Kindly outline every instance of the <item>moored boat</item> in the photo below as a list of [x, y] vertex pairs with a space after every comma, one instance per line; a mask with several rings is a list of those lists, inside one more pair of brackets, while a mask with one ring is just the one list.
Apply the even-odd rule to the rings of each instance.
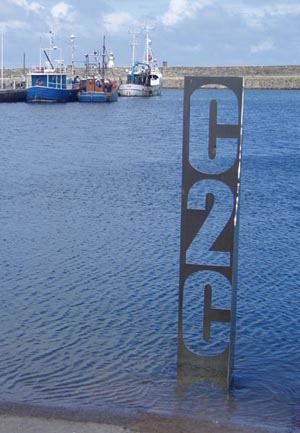
[[127, 76], [127, 83], [119, 85], [119, 96], [159, 96], [161, 93], [161, 86], [162, 88], [160, 72], [153, 69], [149, 64], [145, 63], [136, 62]]
[[99, 103], [108, 102], [115, 102], [118, 98], [118, 82], [113, 77], [109, 78], [107, 73], [106, 60], [105, 62], [107, 56], [105, 44], [105, 36], [103, 40], [102, 61], [102, 66], [98, 52], [94, 52], [95, 62], [94, 64], [90, 64], [89, 59], [89, 55], [86, 55], [86, 67], [84, 77], [80, 80], [78, 98], [79, 102], [95, 102]]
[[107, 79], [105, 80], [98, 76], [95, 76], [91, 78], [85, 78], [81, 79], [80, 84], [80, 90], [78, 94], [78, 98], [79, 102], [112, 102], [117, 101], [118, 97], [118, 89], [115, 82], [113, 82]]
[[64, 64], [62, 60], [52, 60], [53, 52], [56, 51], [56, 52], [61, 50], [53, 45], [53, 32], [50, 32], [50, 47], [47, 49], [41, 49], [41, 54], [44, 54], [46, 58], [45, 66], [40, 66], [27, 74], [26, 97], [26, 102], [70, 102], [77, 101], [77, 96], [79, 89], [78, 82], [74, 82], [71, 75]]
[[[144, 58], [143, 62], [134, 61], [134, 54], [132, 54], [132, 68], [127, 74], [127, 82], [119, 85], [119, 96], [139, 96], [144, 97], [161, 95], [162, 84], [163, 82], [162, 75], [157, 64], [157, 61], [152, 52], [152, 43], [149, 37], [149, 27], [146, 25], [146, 41], [145, 45]], [[132, 49], [134, 53], [135, 40], [132, 43]]]

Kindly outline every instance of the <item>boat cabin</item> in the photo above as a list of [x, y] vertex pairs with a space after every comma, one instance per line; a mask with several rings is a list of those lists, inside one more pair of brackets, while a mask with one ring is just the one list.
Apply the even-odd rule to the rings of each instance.
[[100, 78], [92, 77], [94, 78], [84, 78], [80, 80], [80, 86], [79, 86], [81, 91], [90, 92], [103, 92], [103, 91], [107, 92], [111, 92], [113, 89], [113, 83], [109, 80], [104, 80]]
[[31, 87], [35, 86], [51, 88], [56, 89], [67, 89], [72, 87], [72, 79], [67, 77], [67, 72], [59, 69], [53, 69], [49, 70], [42, 68], [38, 70], [30, 73], [27, 77], [27, 87]]
[[127, 75], [127, 84], [133, 84], [150, 85], [150, 74], [151, 70], [149, 65], [144, 63], [136, 62], [132, 68], [131, 72]]

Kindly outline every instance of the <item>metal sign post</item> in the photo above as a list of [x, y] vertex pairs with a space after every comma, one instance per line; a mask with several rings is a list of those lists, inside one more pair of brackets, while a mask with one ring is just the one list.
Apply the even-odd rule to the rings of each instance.
[[[234, 352], [236, 310], [236, 289], [238, 222], [243, 104], [243, 77], [185, 77], [184, 98], [182, 195], [181, 224], [179, 307], [178, 349], [178, 375], [185, 380], [215, 381], [229, 389], [232, 379]], [[206, 98], [207, 116], [200, 113], [201, 101], [195, 100], [195, 93], [204, 92]], [[197, 158], [197, 152], [191, 153], [191, 148], [196, 144], [202, 156]], [[226, 102], [225, 93], [230, 95], [231, 104], [225, 109]], [[214, 98], [208, 97], [213, 92]], [[219, 90], [211, 90], [215, 86]]]

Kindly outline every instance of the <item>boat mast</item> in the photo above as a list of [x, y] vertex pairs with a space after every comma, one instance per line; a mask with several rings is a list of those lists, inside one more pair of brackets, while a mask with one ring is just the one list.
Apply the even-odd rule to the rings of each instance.
[[40, 69], [39, 67], [40, 71], [42, 67], [42, 48], [41, 37], [40, 35], [39, 44], [40, 52], [39, 59], [39, 63]]
[[103, 36], [103, 40], [102, 55], [102, 77], [103, 81], [105, 77], [105, 59], [106, 53], [105, 40], [105, 36]]
[[135, 48], [138, 44], [137, 39], [136, 37], [139, 32], [135, 31], [129, 33], [132, 35], [132, 36], [130, 44], [131, 48], [132, 55], [131, 64], [133, 67], [135, 63]]
[[146, 27], [146, 59], [145, 57], [146, 63], [148, 63], [149, 55], [149, 28], [147, 24]]
[[89, 74], [89, 54], [86, 54], [85, 57], [85, 78], [88, 78]]
[[152, 61], [151, 39], [149, 37], [149, 30], [151, 30], [154, 28], [149, 26], [147, 23], [145, 26], [145, 37], [146, 41], [145, 46], [144, 57], [143, 62], [145, 63], [149, 63], [149, 62], [150, 56]]

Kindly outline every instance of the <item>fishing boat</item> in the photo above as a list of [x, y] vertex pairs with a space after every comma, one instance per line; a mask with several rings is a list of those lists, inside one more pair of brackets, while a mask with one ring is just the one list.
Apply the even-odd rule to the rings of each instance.
[[79, 102], [112, 102], [117, 101], [118, 97], [118, 89], [115, 83], [108, 79], [104, 80], [100, 76], [95, 76], [91, 78], [85, 78], [81, 79], [80, 84], [80, 89], [78, 94], [78, 98]]
[[44, 53], [46, 61], [44, 66], [41, 65], [41, 59], [40, 62], [40, 66], [27, 74], [26, 97], [26, 102], [70, 102], [77, 101], [77, 96], [79, 89], [79, 80], [73, 80], [72, 73], [68, 71], [62, 60], [53, 60], [54, 52], [61, 52], [61, 50], [53, 44], [53, 39], [54, 33], [50, 30], [50, 47], [46, 49], [41, 48], [40, 60]]
[[145, 38], [146, 40], [144, 54], [144, 58], [142, 62], [135, 61], [134, 56], [134, 48], [136, 44], [135, 37], [135, 33], [131, 44], [132, 48], [132, 65], [131, 69], [127, 74], [127, 82], [119, 85], [119, 96], [139, 96], [144, 97], [161, 95], [162, 84], [163, 82], [162, 75], [157, 64], [157, 61], [152, 52], [152, 43], [149, 37], [149, 27], [146, 26]]
[[[102, 56], [96, 50], [93, 54], [96, 61], [91, 64], [89, 61], [89, 55], [87, 54], [86, 56], [84, 77], [80, 80], [78, 98], [79, 102], [95, 102], [100, 103], [117, 101], [118, 97], [118, 82], [113, 77], [109, 78], [108, 76], [106, 60], [107, 56], [105, 44], [105, 36], [103, 42]], [[101, 61], [100, 57], [102, 57], [102, 64]]]

